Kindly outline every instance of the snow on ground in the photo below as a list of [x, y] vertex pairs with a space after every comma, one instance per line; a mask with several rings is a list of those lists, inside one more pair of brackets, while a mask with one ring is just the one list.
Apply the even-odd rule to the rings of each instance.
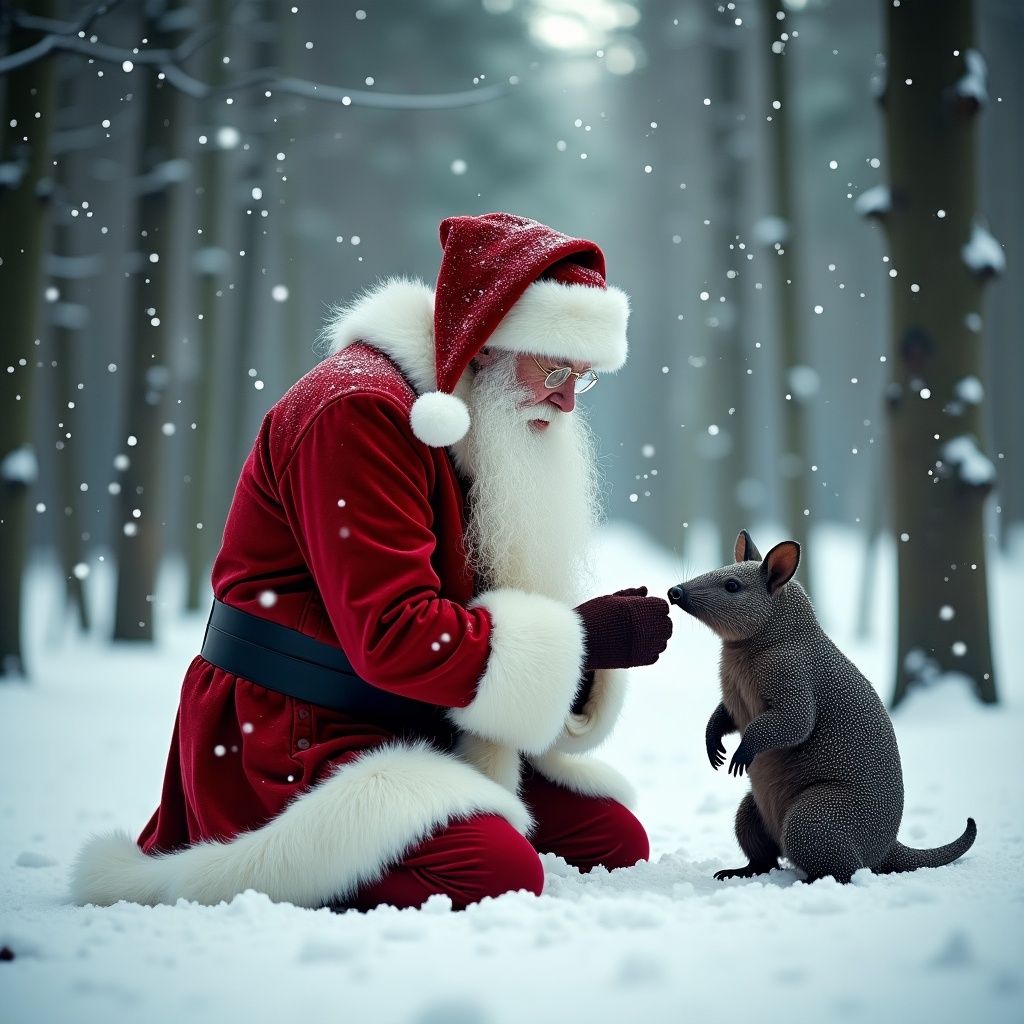
[[[789, 869], [754, 880], [714, 881], [714, 870], [744, 863], [732, 834], [732, 815], [748, 783], [709, 768], [702, 733], [717, 697], [717, 640], [674, 608], [675, 636], [659, 664], [636, 672], [627, 715], [603, 755], [634, 779], [652, 842], [651, 863], [585, 876], [548, 855], [546, 892], [539, 898], [513, 893], [455, 914], [441, 897], [417, 911], [334, 914], [275, 904], [251, 891], [224, 905], [73, 907], [64, 902], [69, 867], [85, 835], [119, 826], [138, 832], [156, 805], [181, 676], [201, 640], [205, 616], [181, 616], [173, 572], [160, 586], [160, 644], [154, 649], [107, 646], [59, 621], [59, 581], [51, 567], [36, 570], [29, 603], [33, 683], [0, 685], [0, 943], [15, 954], [0, 966], [0, 1019], [8, 1023], [278, 1021], [428, 1024], [660, 1021], [718, 1018], [770, 1022], [1024, 1022], [1024, 671], [1014, 649], [1024, 600], [1024, 549], [992, 565], [1000, 707], [984, 708], [953, 678], [911, 697], [895, 715], [908, 797], [900, 839], [914, 846], [940, 845], [959, 835], [969, 814], [979, 822], [979, 841], [962, 861], [944, 868], [886, 877], [862, 872], [845, 888], [828, 879], [807, 886]], [[854, 535], [833, 528], [818, 536], [818, 614], [836, 641], [888, 697], [893, 643], [892, 551], [882, 551], [870, 634], [859, 640], [853, 630], [864, 551]], [[695, 556], [686, 567], [626, 527], [614, 526], [602, 535], [601, 589], [645, 583], [656, 593], [714, 564]], [[766, 530], [753, 534], [762, 551], [781, 538]], [[93, 573], [94, 597], [104, 588], [103, 574]]]

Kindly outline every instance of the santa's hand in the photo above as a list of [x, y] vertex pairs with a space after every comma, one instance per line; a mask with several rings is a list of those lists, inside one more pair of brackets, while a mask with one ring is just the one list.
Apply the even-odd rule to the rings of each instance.
[[582, 620], [586, 635], [585, 670], [625, 668], [654, 664], [665, 647], [672, 633], [672, 622], [669, 616], [669, 605], [664, 599], [647, 596], [646, 586], [622, 591], [592, 599], [575, 609]]

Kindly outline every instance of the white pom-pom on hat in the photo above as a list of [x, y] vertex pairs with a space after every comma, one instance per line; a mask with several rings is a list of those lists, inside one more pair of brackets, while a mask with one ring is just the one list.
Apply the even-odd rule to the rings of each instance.
[[410, 414], [410, 421], [413, 432], [417, 438], [425, 444], [432, 447], [447, 447], [454, 444], [463, 438], [469, 430], [470, 416], [468, 408], [461, 398], [455, 395], [440, 391], [432, 391], [420, 395], [413, 404]]

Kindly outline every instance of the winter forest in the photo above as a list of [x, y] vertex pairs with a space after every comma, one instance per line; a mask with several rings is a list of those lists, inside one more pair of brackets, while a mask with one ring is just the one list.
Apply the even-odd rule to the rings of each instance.
[[[630, 364], [590, 408], [606, 461], [609, 518], [631, 521], [685, 560], [693, 527], [711, 525], [723, 555], [740, 527], [768, 518], [805, 543], [804, 577], [812, 594], [824, 567], [812, 541], [818, 524], [848, 523], [861, 535], [867, 575], [880, 536], [911, 537], [899, 547], [900, 693], [933, 671], [964, 670], [986, 701], [997, 699], [987, 632], [985, 545], [1003, 545], [1024, 519], [1024, 474], [1012, 438], [1022, 436], [1020, 310], [1013, 246], [1023, 233], [1015, 184], [1020, 165], [1021, 8], [1011, 0], [938, 4], [780, 3], [440, 2], [355, 9], [328, 3], [190, 2], [58, 4], [4, 4], [0, 300], [4, 365], [2, 642], [4, 673], [28, 672], [20, 645], [21, 582], [31, 552], [54, 551], [82, 629], [94, 628], [88, 575], [103, 552], [117, 569], [113, 639], [152, 641], [156, 574], [168, 557], [185, 560], [187, 608], [200, 606], [235, 478], [266, 408], [317, 359], [315, 343], [327, 311], [385, 276], [436, 274], [436, 225], [445, 215], [508, 209], [602, 242], [615, 280], [632, 296]], [[961, 611], [954, 628], [931, 609], [947, 561], [962, 567], [944, 589]]]
[[[347, 1019], [324, 995], [333, 989], [357, 1016], [379, 998], [379, 1019], [423, 1024], [638, 1019], [667, 1022], [735, 1006], [769, 1020], [1024, 1020], [1024, 950], [1022, 860], [1024, 677], [1014, 645], [1024, 593], [1024, 4], [1019, 0], [22, 0], [0, 0], [0, 776], [0, 948], [0, 1011], [7, 1021], [272, 1018]], [[867, 674], [892, 712], [907, 772], [909, 834], [920, 846], [946, 842], [977, 816], [980, 846], [961, 865], [840, 887], [780, 880], [721, 885], [711, 874], [735, 856], [731, 822], [739, 791], [703, 760], [703, 723], [715, 703], [717, 646], [710, 634], [683, 623], [608, 756], [633, 769], [660, 859], [628, 871], [583, 876], [551, 857], [539, 911], [517, 893], [458, 915], [433, 902], [419, 912], [330, 915], [271, 903], [251, 890], [226, 907], [67, 908], [62, 887], [77, 844], [89, 830], [142, 824], [155, 805], [181, 675], [200, 642], [211, 598], [209, 576], [236, 479], [267, 409], [323, 356], [319, 335], [331, 310], [385, 278], [405, 275], [434, 283], [442, 218], [504, 210], [600, 244], [611, 281], [630, 295], [629, 362], [580, 401], [600, 443], [607, 519], [597, 573], [608, 585], [661, 587], [731, 561], [737, 531], [801, 542], [800, 577], [827, 628]], [[774, 950], [736, 994], [728, 963], [751, 937]], [[38, 768], [38, 744], [58, 750]]]

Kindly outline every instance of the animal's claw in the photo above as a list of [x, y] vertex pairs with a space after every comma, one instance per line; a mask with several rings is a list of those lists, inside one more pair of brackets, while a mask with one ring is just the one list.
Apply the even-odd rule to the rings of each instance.
[[754, 757], [748, 753], [748, 749], [742, 740], [732, 758], [729, 769], [730, 773], [738, 777], [742, 776], [746, 768], [748, 768]]
[[747, 877], [746, 871], [742, 867], [737, 869], [722, 869], [714, 873], [714, 878], [721, 881], [736, 877]]
[[725, 880], [731, 878], [750, 878], [770, 871], [772, 866], [767, 864], [760, 864], [748, 863], [746, 866], [734, 869], [722, 869], [714, 873], [715, 880]]

